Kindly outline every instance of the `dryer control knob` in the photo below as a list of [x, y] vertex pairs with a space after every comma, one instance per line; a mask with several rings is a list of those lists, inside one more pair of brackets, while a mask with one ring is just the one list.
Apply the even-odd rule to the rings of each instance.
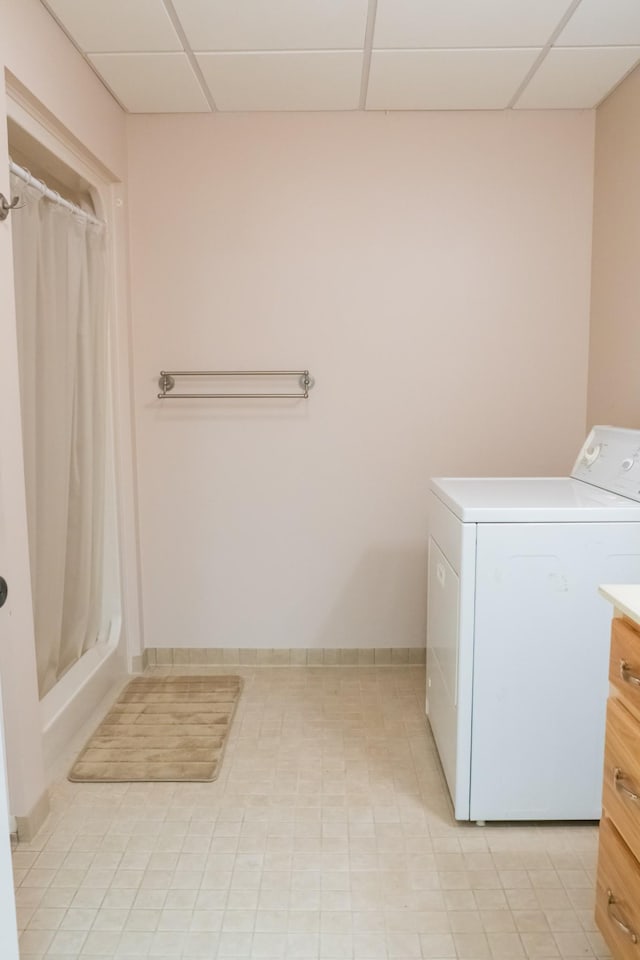
[[635, 462], [633, 458], [626, 458], [622, 463], [622, 468], [624, 471], [628, 471], [633, 468]]
[[601, 449], [601, 444], [596, 444], [595, 446], [588, 448], [585, 452], [583, 457], [583, 461], [586, 466], [590, 466], [598, 459]]

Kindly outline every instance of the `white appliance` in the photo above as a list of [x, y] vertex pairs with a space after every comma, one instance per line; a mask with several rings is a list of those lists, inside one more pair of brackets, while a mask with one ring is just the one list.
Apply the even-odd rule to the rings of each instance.
[[458, 820], [588, 820], [600, 818], [606, 698], [608, 694], [609, 606], [597, 593], [598, 584], [640, 582], [640, 431], [595, 426], [586, 441], [569, 478], [438, 478], [431, 481], [427, 637], [427, 711]]

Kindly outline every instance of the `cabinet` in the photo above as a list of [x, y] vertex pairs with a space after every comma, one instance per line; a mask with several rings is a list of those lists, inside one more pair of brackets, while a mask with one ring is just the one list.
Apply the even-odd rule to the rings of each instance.
[[626, 618], [613, 619], [609, 673], [610, 689], [607, 712], [603, 796], [603, 813], [600, 825], [596, 898], [596, 921], [615, 960], [640, 960], [640, 625]]

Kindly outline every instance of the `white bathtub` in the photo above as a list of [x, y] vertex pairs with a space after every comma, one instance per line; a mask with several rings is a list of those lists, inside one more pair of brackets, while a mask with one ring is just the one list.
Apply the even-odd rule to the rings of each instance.
[[103, 699], [125, 681], [127, 675], [125, 658], [121, 641], [121, 618], [111, 619], [107, 641], [98, 642], [73, 665], [40, 702], [44, 764], [46, 770], [51, 770], [80, 729], [89, 719]]

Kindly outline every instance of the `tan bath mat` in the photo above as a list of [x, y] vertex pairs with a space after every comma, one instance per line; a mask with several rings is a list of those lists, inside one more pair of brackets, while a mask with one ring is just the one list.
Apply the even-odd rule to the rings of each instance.
[[242, 684], [242, 678], [237, 676], [172, 676], [168, 677], [139, 677], [129, 683], [79, 756], [67, 779], [76, 782], [185, 781], [213, 781], [218, 775], [223, 754]]

